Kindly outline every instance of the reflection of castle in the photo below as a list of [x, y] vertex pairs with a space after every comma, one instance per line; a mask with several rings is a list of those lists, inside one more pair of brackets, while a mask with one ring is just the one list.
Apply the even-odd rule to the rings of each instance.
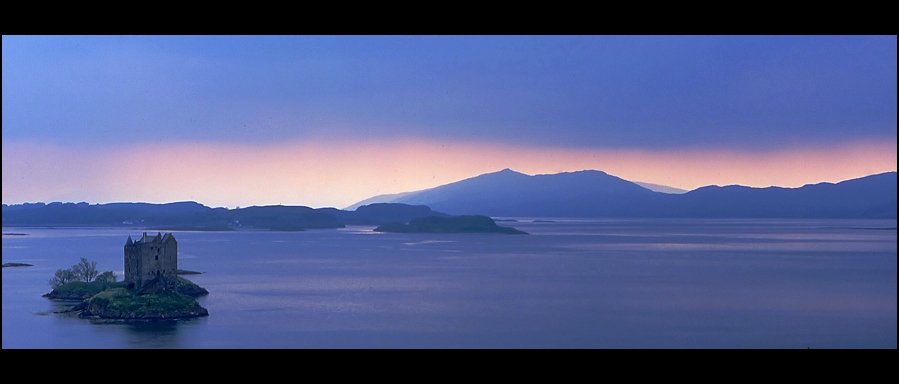
[[133, 241], [130, 234], [124, 248], [124, 281], [128, 283], [128, 287], [136, 290], [141, 293], [148, 293], [163, 290], [177, 290], [177, 277], [176, 273], [178, 264], [177, 255], [177, 242], [170, 232], [163, 236], [160, 232], [154, 237], [148, 237], [145, 231], [139, 241]]

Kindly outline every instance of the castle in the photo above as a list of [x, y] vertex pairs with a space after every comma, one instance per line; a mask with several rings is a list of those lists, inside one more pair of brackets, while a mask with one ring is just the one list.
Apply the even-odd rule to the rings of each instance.
[[154, 237], [148, 237], [145, 231], [142, 238], [137, 241], [133, 241], [130, 234], [124, 247], [124, 281], [128, 283], [128, 287], [136, 290], [140, 293], [150, 293], [165, 290], [177, 291], [177, 273], [178, 261], [177, 242], [170, 232], [163, 236], [160, 232]]

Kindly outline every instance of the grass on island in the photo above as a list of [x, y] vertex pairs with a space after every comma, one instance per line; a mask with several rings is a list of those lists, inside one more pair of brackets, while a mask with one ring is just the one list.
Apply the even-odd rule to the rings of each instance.
[[186, 295], [170, 291], [163, 292], [155, 294], [137, 295], [133, 291], [126, 288], [120, 287], [105, 290], [95, 295], [88, 300], [88, 307], [99, 306], [111, 311], [126, 313], [132, 313], [139, 316], [146, 315], [170, 313], [194, 306], [196, 302], [194, 298]]
[[[50, 293], [44, 296], [51, 298], [79, 300], [85, 298], [89, 298], [107, 290], [118, 289], [126, 289], [127, 282], [102, 282], [98, 281], [88, 282], [75, 281], [64, 284], [56, 288]], [[206, 291], [191, 281], [178, 276], [178, 292], [199, 292]]]
[[182, 277], [178, 277], [178, 286], [177, 291], [164, 291], [139, 295], [135, 290], [127, 288], [128, 282], [72, 282], [63, 284], [44, 296], [51, 299], [60, 300], [81, 300], [80, 304], [76, 305], [74, 309], [90, 316], [98, 316], [102, 318], [125, 319], [156, 319], [174, 317], [208, 316], [206, 309], [200, 306], [195, 298], [209, 293], [205, 289]]

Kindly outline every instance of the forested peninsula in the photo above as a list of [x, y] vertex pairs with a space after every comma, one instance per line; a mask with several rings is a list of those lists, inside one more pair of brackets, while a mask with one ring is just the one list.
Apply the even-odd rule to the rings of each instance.
[[2, 226], [7, 227], [120, 227], [127, 228], [209, 231], [259, 230], [286, 231], [299, 231], [311, 229], [343, 228], [347, 225], [379, 225], [391, 222], [408, 222], [415, 218], [433, 216], [444, 217], [449, 215], [434, 211], [426, 206], [382, 203], [359, 207], [353, 211], [346, 211], [333, 208], [323, 208], [315, 209], [303, 206], [257, 206], [233, 209], [221, 208], [211, 208], [195, 202], [181, 202], [162, 204], [138, 203], [119, 203], [99, 204], [54, 202], [50, 203], [31, 203], [2, 206]]

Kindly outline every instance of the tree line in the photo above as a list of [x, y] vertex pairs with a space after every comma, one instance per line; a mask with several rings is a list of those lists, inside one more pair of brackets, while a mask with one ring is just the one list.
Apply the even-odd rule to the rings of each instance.
[[80, 258], [80, 262], [67, 269], [60, 269], [56, 271], [54, 277], [49, 282], [52, 288], [56, 288], [62, 285], [72, 282], [90, 282], [95, 281], [107, 283], [116, 282], [118, 277], [111, 271], [107, 271], [100, 273], [96, 267], [98, 262], [90, 262], [85, 258]]

